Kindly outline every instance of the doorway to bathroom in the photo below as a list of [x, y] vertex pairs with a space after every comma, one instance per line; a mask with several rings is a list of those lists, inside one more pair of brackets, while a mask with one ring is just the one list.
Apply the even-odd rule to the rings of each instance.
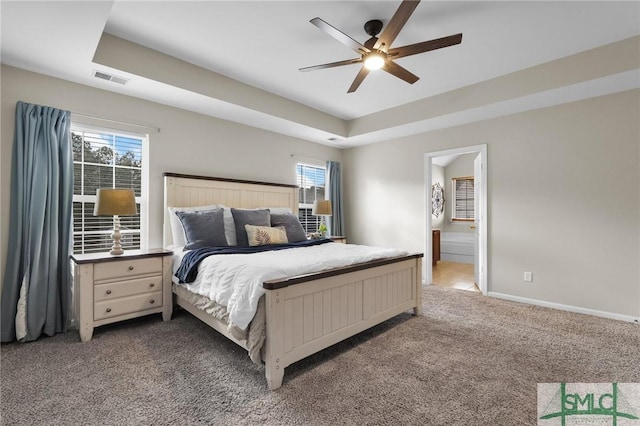
[[487, 145], [479, 145], [426, 153], [425, 158], [425, 190], [426, 196], [425, 221], [426, 225], [424, 274], [425, 282], [466, 290], [479, 291], [486, 295], [488, 290], [487, 271]]

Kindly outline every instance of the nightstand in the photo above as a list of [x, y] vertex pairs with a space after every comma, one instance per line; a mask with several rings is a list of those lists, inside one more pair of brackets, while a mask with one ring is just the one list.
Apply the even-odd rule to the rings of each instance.
[[81, 342], [91, 341], [94, 327], [155, 313], [161, 313], [164, 321], [170, 320], [172, 312], [171, 268], [172, 262], [172, 251], [160, 249], [150, 250], [130, 250], [119, 256], [113, 256], [107, 253], [71, 255], [71, 264], [76, 296], [76, 311], [78, 315]]
[[346, 236], [331, 236], [327, 238], [329, 238], [334, 242], [346, 244], [347, 242]]

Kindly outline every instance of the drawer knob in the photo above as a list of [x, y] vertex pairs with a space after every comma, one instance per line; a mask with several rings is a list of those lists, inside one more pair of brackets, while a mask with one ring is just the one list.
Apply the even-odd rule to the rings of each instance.
[[112, 312], [111, 311], [111, 308], [107, 308], [106, 311], [108, 313]]
[[155, 283], [150, 283], [149, 287], [151, 287], [151, 288], [155, 286]]
[[106, 290], [106, 294], [109, 295], [113, 292], [110, 290]]
[[128, 268], [129, 272], [130, 271], [134, 270], [134, 266], [130, 265]]
[[155, 302], [154, 298], [153, 300], [152, 298], [150, 301], [150, 304], [154, 304]]

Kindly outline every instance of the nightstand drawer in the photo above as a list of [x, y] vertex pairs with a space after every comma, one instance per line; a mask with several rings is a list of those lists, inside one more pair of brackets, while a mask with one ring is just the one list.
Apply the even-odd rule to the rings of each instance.
[[153, 273], [162, 273], [162, 259], [157, 257], [154, 258], [134, 259], [110, 262], [96, 263], [94, 267], [94, 280], [96, 281], [120, 278]]
[[98, 284], [94, 286], [94, 301], [109, 300], [136, 294], [147, 293], [158, 291], [162, 288], [162, 275], [158, 275], [156, 276], [148, 277], [144, 278], [105, 284]]
[[119, 299], [96, 302], [94, 306], [94, 320], [96, 321], [107, 318], [141, 311], [155, 308], [162, 307], [162, 291], [158, 291], [151, 293], [147, 293], [119, 298]]

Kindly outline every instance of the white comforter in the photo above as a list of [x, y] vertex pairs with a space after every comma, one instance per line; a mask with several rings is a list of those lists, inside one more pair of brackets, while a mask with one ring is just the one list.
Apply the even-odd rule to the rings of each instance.
[[[265, 281], [325, 270], [388, 257], [407, 255], [404, 250], [336, 243], [326, 243], [321, 245], [249, 254], [230, 254], [209, 256], [199, 265], [197, 279], [192, 283], [184, 284], [190, 291], [205, 296], [226, 307], [232, 324], [245, 331], [255, 313], [259, 298], [266, 293], [262, 285]], [[184, 253], [181, 248], [174, 248], [174, 273], [179, 265]]]

